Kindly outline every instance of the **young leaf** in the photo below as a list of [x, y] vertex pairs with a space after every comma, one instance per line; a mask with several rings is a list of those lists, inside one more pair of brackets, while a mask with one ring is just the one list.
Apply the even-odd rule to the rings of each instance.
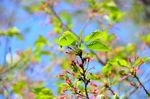
[[116, 93], [113, 97], [113, 99], [119, 99], [117, 94]]
[[68, 46], [72, 44], [73, 42], [77, 41], [77, 37], [72, 33], [68, 31], [65, 32], [61, 35], [62, 36], [58, 38], [60, 39], [55, 39], [55, 42], [61, 46]]
[[84, 44], [81, 44], [79, 48], [79, 49], [84, 50]]
[[111, 72], [111, 65], [107, 65], [103, 67], [102, 70], [102, 74], [105, 75], [109, 75]]
[[144, 62], [150, 62], [150, 57], [144, 57], [142, 58]]
[[48, 43], [47, 39], [40, 35], [36, 41], [35, 41], [34, 45], [37, 47], [41, 48], [46, 44]]
[[96, 40], [89, 42], [86, 46], [87, 48], [91, 50], [102, 51], [109, 51], [111, 49], [109, 47], [98, 40]]
[[150, 62], [150, 57], [142, 57], [144, 58], [139, 58], [134, 62], [133, 66], [139, 66], [143, 64], [143, 63]]
[[51, 52], [47, 50], [42, 50], [38, 53], [41, 55], [45, 55], [46, 56], [51, 54]]
[[33, 90], [32, 88], [32, 92], [35, 92], [33, 93], [37, 94], [44, 88], [34, 88]]
[[101, 34], [101, 32], [99, 31], [95, 31], [93, 32], [91, 33], [93, 34], [88, 35], [84, 38], [84, 42], [87, 42], [91, 40], [95, 40], [99, 38]]
[[120, 66], [127, 67], [128, 65], [127, 61], [123, 59], [118, 59], [118, 63]]
[[108, 39], [108, 35], [107, 31], [101, 31], [95, 30], [97, 31], [92, 32], [92, 34], [88, 35], [84, 38], [84, 42], [88, 42], [89, 41], [98, 39], [102, 41], [107, 41]]
[[16, 35], [20, 33], [21, 32], [17, 29], [19, 28], [13, 27], [11, 28], [9, 28], [7, 32], [7, 35], [11, 37]]

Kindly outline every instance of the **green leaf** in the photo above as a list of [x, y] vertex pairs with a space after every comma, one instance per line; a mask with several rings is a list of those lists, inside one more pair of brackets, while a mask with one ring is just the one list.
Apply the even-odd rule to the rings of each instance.
[[112, 70], [111, 65], [107, 65], [103, 67], [102, 70], [102, 74], [105, 75], [109, 75], [111, 72], [111, 68]]
[[130, 53], [133, 52], [135, 52], [136, 48], [136, 45], [134, 44], [128, 44], [125, 48], [126, 51]]
[[111, 49], [109, 47], [101, 42], [99, 41], [101, 40], [93, 40], [95, 41], [88, 42], [86, 45], [87, 48], [91, 50], [102, 51], [109, 51]]
[[65, 70], [68, 68], [69, 64], [67, 61], [67, 59], [63, 59], [62, 62], [61, 67], [64, 71]]
[[6, 32], [2, 31], [1, 29], [0, 32], [0, 36], [5, 36], [6, 34]]
[[47, 39], [40, 35], [36, 41], [35, 41], [34, 45], [39, 48], [41, 48], [45, 45], [49, 43], [48, 42]]
[[81, 44], [79, 48], [79, 49], [84, 50], [84, 44]]
[[53, 95], [52, 91], [48, 88], [36, 88], [31, 91], [33, 92], [36, 94], [36, 98], [34, 99], [53, 99], [54, 98]]
[[101, 32], [99, 31], [95, 31], [93, 32], [91, 33], [93, 34], [88, 35], [84, 38], [84, 42], [88, 42], [89, 40], [93, 40], [98, 39], [101, 34]]
[[7, 35], [10, 36], [17, 36], [15, 35], [20, 34], [20, 31], [15, 27], [11, 27], [13, 28], [9, 28], [7, 32]]
[[58, 87], [57, 90], [57, 94], [61, 94], [65, 88], [67, 90], [68, 89], [68, 85], [64, 83], [57, 83], [59, 82], [56, 83]]
[[77, 42], [77, 37], [72, 33], [68, 31], [65, 32], [61, 35], [62, 36], [58, 38], [60, 39], [55, 39], [55, 42], [61, 46], [68, 46], [75, 42], [76, 40]]
[[39, 54], [42, 55], [50, 55], [52, 53], [50, 51], [46, 50], [42, 50], [42, 52], [41, 50]]
[[110, 21], [114, 23], [115, 21], [115, 23], [121, 21], [123, 18], [124, 13], [123, 13], [117, 8], [116, 4], [112, 1], [109, 2], [105, 1], [107, 2], [102, 2], [101, 5], [101, 7], [103, 7], [105, 12], [109, 13], [107, 17], [104, 18], [109, 22]]
[[147, 35], [144, 34], [140, 36], [142, 41], [149, 46], [150, 46], [150, 33], [146, 34]]
[[116, 93], [113, 97], [113, 99], [119, 99], [117, 94]]
[[51, 90], [47, 88], [43, 88], [41, 91], [43, 94], [48, 95], [52, 95], [52, 91]]
[[71, 24], [71, 17], [68, 12], [64, 11], [63, 10], [60, 14], [62, 18], [66, 20], [67, 24]]
[[150, 62], [150, 57], [142, 57], [144, 58], [140, 58], [136, 59], [136, 60], [133, 65], [134, 66], [139, 66], [143, 64], [143, 63]]
[[31, 91], [36, 94], [37, 94], [44, 88], [35, 88]]
[[117, 66], [128, 67], [129, 66], [128, 62], [124, 59], [120, 58], [115, 58], [111, 60], [109, 60], [108, 64], [112, 65], [113, 66]]
[[26, 84], [25, 81], [21, 81], [17, 82], [17, 83], [12, 85], [12, 90], [16, 93], [20, 95], [22, 94], [20, 90], [25, 89], [26, 88]]
[[115, 37], [115, 35], [114, 34], [110, 34], [109, 36], [108, 34], [108, 41], [112, 41]]
[[121, 66], [125, 67], [129, 66], [129, 65], [126, 60], [122, 59], [118, 59], [118, 64]]
[[38, 94], [40, 95], [37, 95], [35, 99], [55, 99], [54, 96], [48, 95]]
[[19, 40], [23, 40], [23, 36], [20, 34], [16, 34], [17, 39]]
[[142, 58], [144, 62], [150, 62], [150, 57], [144, 57]]
[[91, 33], [93, 34], [88, 35], [84, 38], [84, 42], [86, 42], [98, 39], [102, 41], [106, 41], [108, 37], [108, 35], [107, 31], [102, 31], [102, 32], [97, 30], [95, 31]]
[[18, 40], [22, 40], [23, 38], [23, 37], [20, 32], [18, 28], [14, 27], [9, 28], [5, 33], [4, 31], [0, 31], [0, 36], [4, 36], [13, 37], [17, 37]]
[[140, 63], [141, 59], [142, 58], [138, 58], [134, 63], [133, 66], [137, 66], [141, 65], [141, 61]]

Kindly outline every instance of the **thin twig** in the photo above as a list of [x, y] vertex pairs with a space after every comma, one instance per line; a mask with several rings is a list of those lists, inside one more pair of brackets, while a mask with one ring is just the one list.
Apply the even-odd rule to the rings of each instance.
[[74, 93], [80, 96], [85, 97], [87, 97], [83, 95], [78, 92], [76, 92]]
[[105, 84], [106, 89], [107, 87], [108, 89], [112, 94], [112, 95], [116, 95], [116, 96], [117, 99], [119, 99], [118, 94], [117, 96], [116, 94], [111, 88], [110, 86], [106, 85]]
[[135, 73], [134, 77], [138, 82], [140, 85], [140, 87], [141, 85], [147, 95], [150, 96], [150, 94], [143, 84], [142, 83], [136, 74]]
[[104, 66], [106, 65], [106, 63], [102, 61], [94, 51], [90, 50], [90, 52], [96, 56], [96, 58], [101, 65]]
[[60, 17], [55, 11], [53, 7], [53, 5], [50, 5], [49, 7], [52, 12], [56, 18], [60, 21], [62, 25], [75, 35], [75, 36], [79, 38], [68, 26], [69, 25], [66, 25]]

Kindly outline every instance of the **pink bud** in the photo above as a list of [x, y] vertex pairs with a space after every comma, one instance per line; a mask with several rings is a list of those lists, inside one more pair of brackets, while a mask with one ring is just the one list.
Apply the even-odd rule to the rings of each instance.
[[76, 73], [72, 72], [72, 76], [75, 76], [75, 74]]
[[132, 82], [130, 82], [130, 85], [134, 87], [136, 85]]
[[65, 81], [67, 84], [71, 84], [71, 80], [68, 78], [66, 78]]

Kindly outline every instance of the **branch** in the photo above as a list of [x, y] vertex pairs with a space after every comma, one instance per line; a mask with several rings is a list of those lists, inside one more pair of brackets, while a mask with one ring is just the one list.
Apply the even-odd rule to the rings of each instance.
[[[71, 32], [78, 38], [80, 39], [80, 37], [73, 32], [65, 23], [63, 23], [62, 19], [60, 17], [55, 11], [53, 7], [53, 5], [48, 6], [50, 7], [50, 9], [55, 17], [60, 21], [63, 26]], [[98, 62], [104, 66], [106, 63], [101, 60], [96, 54], [96, 53], [91, 50], [90, 51], [91, 53], [95, 55], [97, 60], [98, 60]], [[87, 25], [87, 23], [92, 19], [89, 19], [83, 28], [84, 29]]]
[[53, 5], [50, 5], [49, 7], [55, 17], [60, 21], [63, 26], [75, 35], [75, 36], [79, 38], [68, 26], [68, 24], [67, 26], [64, 22], [63, 24], [63, 21], [60, 16], [56, 13], [53, 7]]
[[108, 89], [112, 94], [112, 95], [116, 95], [116, 98], [119, 99], [119, 98], [116, 94], [111, 88], [109, 85], [105, 85], [106, 89], [107, 87]]
[[94, 51], [90, 50], [90, 52], [96, 56], [96, 58], [101, 65], [105, 66], [106, 64], [106, 63], [102, 61]]
[[83, 97], [87, 97], [83, 95], [78, 92], [73, 93]]
[[91, 81], [87, 79], [86, 76], [86, 70], [84, 68], [84, 62], [85, 62], [82, 56], [82, 51], [80, 55], [79, 53], [79, 56], [82, 62], [81, 66], [80, 66], [83, 72], [82, 74], [82, 72], [80, 73], [83, 77], [82, 80], [84, 83], [84, 87], [86, 98], [87, 99], [89, 99], [89, 97], [87, 89], [88, 83]]
[[140, 87], [141, 85], [147, 95], [149, 96], [147, 97], [150, 97], [150, 93], [148, 91], [142, 83], [136, 74], [135, 73], [134, 77], [138, 82], [140, 85]]

